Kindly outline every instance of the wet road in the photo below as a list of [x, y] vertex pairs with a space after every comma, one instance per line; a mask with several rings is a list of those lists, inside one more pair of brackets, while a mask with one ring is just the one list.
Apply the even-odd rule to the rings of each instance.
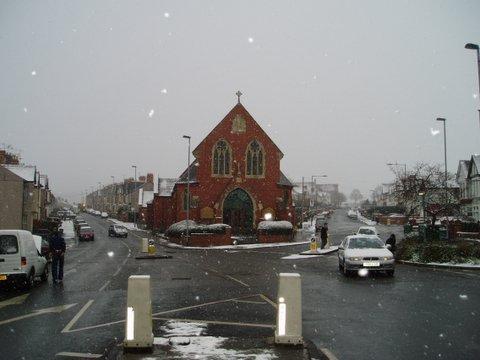
[[[74, 244], [69, 249], [66, 261], [66, 273], [63, 286], [54, 286], [50, 283], [36, 286], [23, 302], [2, 307], [3, 301], [17, 297], [23, 293], [0, 292], [0, 347], [9, 359], [43, 359], [66, 358], [67, 353], [91, 353], [100, 355], [123, 340], [127, 279], [130, 274], [151, 274], [155, 336], [161, 336], [186, 319], [205, 325], [202, 335], [255, 337], [272, 335], [276, 309], [277, 273], [282, 272], [298, 272], [302, 275], [303, 320], [303, 334], [321, 348], [327, 348], [340, 359], [427, 359], [450, 358], [477, 359], [479, 354], [478, 305], [480, 301], [480, 273], [471, 271], [432, 270], [398, 265], [395, 277], [344, 278], [337, 270], [336, 254], [312, 259], [282, 260], [284, 256], [300, 252], [306, 245], [290, 247], [247, 250], [187, 250], [160, 248], [159, 252], [171, 255], [172, 259], [154, 260], [135, 260], [134, 256], [139, 249], [140, 239], [131, 233], [127, 239], [107, 238], [108, 222], [99, 218], [83, 215], [96, 231], [95, 242]], [[333, 244], [355, 230], [362, 224], [348, 219], [340, 210], [328, 221]], [[38, 312], [31, 316], [36, 310], [74, 304], [68, 309], [57, 308], [55, 312]], [[381, 229], [382, 237], [387, 237], [393, 228]]]

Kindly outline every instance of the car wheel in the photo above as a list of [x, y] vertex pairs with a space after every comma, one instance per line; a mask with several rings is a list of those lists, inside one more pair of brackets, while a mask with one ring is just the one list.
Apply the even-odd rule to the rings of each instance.
[[42, 282], [46, 282], [48, 279], [49, 273], [48, 268], [48, 264], [46, 264], [44, 270], [44, 271], [41, 276], [41, 280]]
[[396, 271], [392, 270], [387, 270], [386, 272], [389, 277], [393, 277], [394, 276], [394, 272]]
[[340, 272], [343, 272], [343, 266], [341, 262], [339, 260], [338, 265], [338, 267]]
[[35, 271], [33, 267], [25, 280], [24, 287], [25, 290], [28, 290], [32, 288], [34, 284]]
[[343, 273], [345, 277], [350, 277], [352, 273], [350, 270], [348, 270], [344, 262], [342, 265]]

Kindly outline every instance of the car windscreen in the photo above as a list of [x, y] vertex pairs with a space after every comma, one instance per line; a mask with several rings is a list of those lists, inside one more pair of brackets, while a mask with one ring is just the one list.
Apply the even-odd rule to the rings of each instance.
[[348, 247], [350, 249], [362, 249], [371, 248], [378, 249], [383, 248], [383, 244], [380, 240], [373, 238], [353, 238], [349, 240]]
[[364, 235], [377, 235], [374, 233], [376, 232], [371, 229], [365, 228], [361, 228], [358, 233]]
[[16, 236], [14, 235], [0, 235], [0, 255], [5, 255], [14, 254], [18, 253], [18, 241]]

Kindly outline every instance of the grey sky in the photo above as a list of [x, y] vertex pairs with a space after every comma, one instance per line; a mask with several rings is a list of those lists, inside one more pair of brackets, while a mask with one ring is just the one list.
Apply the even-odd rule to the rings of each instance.
[[133, 175], [132, 164], [137, 164], [140, 173], [152, 172], [164, 177], [176, 177], [186, 166], [186, 145], [181, 135], [190, 134], [194, 148], [236, 103], [235, 91], [243, 91], [242, 103], [285, 153], [281, 168], [293, 181], [316, 174], [329, 174], [328, 182], [338, 182], [347, 196], [355, 186], [365, 194], [377, 184], [391, 180], [392, 175], [385, 162], [396, 161], [412, 165], [417, 161], [443, 162], [443, 134], [432, 136], [431, 129], [441, 129], [435, 117], [447, 117], [449, 171], [455, 171], [459, 160], [479, 151], [480, 133], [477, 110], [479, 106], [476, 60], [474, 52], [463, 48], [466, 42], [480, 43], [480, 1], [340, 1], [329, 1], [49, 1], [1, 1], [0, 6], [0, 143], [10, 144], [20, 150], [24, 161], [35, 165], [48, 174], [54, 191], [75, 200], [90, 186]]

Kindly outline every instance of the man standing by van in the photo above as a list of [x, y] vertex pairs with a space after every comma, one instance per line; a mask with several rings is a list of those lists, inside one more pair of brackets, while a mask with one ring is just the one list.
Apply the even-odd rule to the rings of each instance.
[[52, 275], [54, 283], [62, 283], [63, 279], [64, 255], [66, 250], [66, 245], [60, 231], [56, 229], [50, 241], [50, 250], [52, 257]]

